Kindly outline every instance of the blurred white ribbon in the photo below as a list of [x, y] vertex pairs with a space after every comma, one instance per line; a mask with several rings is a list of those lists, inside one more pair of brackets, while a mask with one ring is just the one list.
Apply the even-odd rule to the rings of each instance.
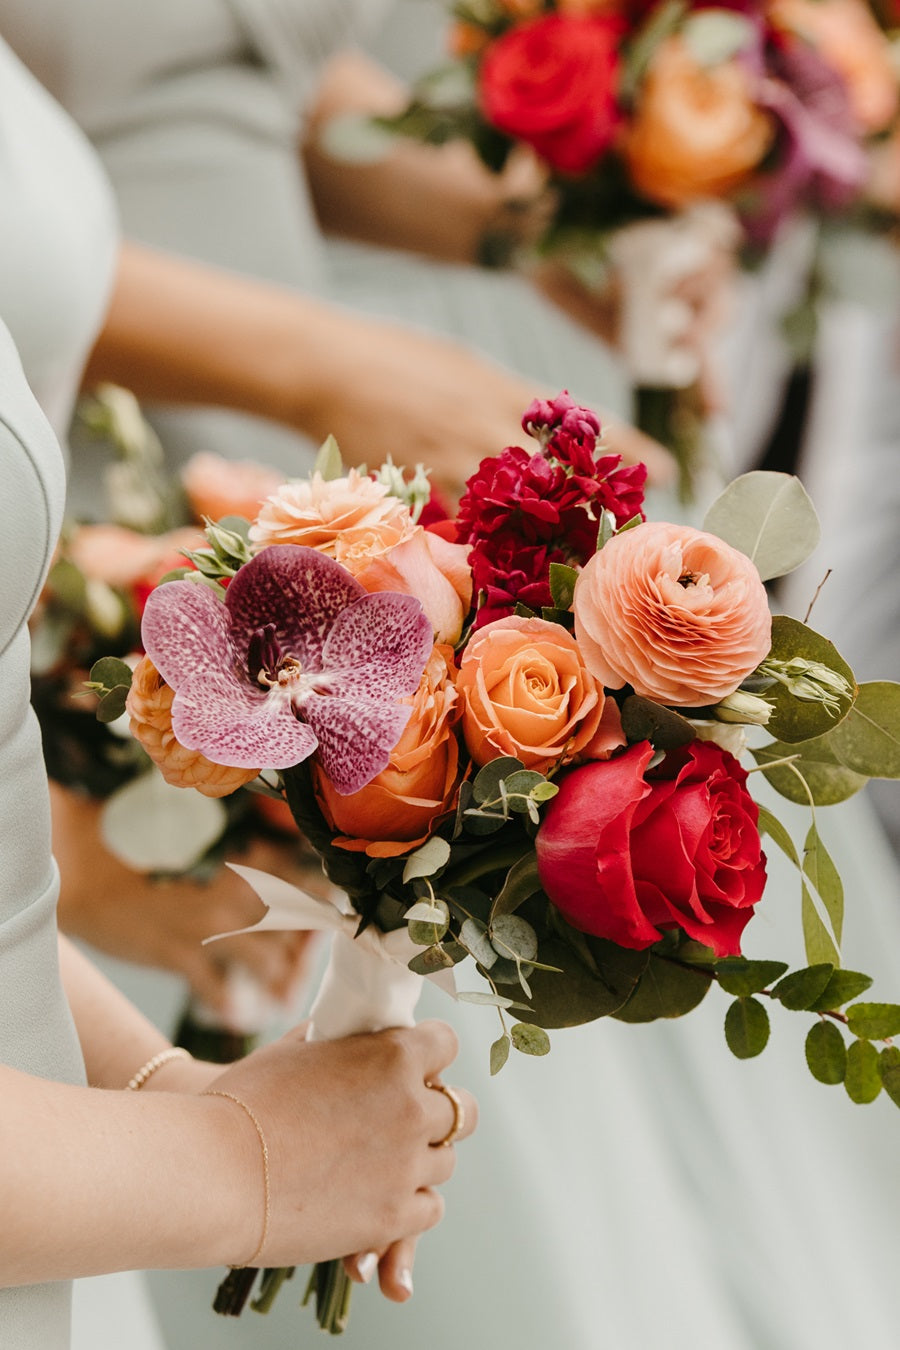
[[[360, 916], [351, 910], [346, 895], [334, 888], [331, 898], [317, 898], [278, 877], [250, 867], [229, 863], [229, 867], [249, 884], [266, 907], [266, 914], [255, 924], [232, 933], [217, 934], [206, 942], [245, 933], [268, 931], [320, 931], [333, 933], [331, 955], [310, 1013], [308, 1040], [327, 1040], [353, 1034], [414, 1025], [415, 1008], [422, 989], [423, 977], [408, 969], [408, 961], [423, 950], [411, 941], [406, 925], [385, 934], [372, 923], [356, 938]], [[452, 968], [427, 976], [455, 998], [455, 982]]]

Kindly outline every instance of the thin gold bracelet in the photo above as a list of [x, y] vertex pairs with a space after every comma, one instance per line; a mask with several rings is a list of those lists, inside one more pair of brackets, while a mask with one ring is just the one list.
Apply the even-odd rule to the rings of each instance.
[[260, 1145], [263, 1167], [264, 1197], [264, 1215], [262, 1233], [259, 1243], [250, 1258], [246, 1262], [230, 1267], [235, 1271], [255, 1266], [267, 1242], [271, 1213], [271, 1200], [269, 1154], [266, 1138], [261, 1124], [255, 1113], [246, 1102], [231, 1092], [213, 1089], [209, 1089], [200, 1095], [224, 1098], [233, 1102], [247, 1115], [256, 1130]]
[[141, 1089], [155, 1072], [165, 1064], [177, 1058], [193, 1058], [186, 1049], [179, 1047], [169, 1047], [151, 1057], [134, 1075], [126, 1085], [126, 1090], [137, 1091]]

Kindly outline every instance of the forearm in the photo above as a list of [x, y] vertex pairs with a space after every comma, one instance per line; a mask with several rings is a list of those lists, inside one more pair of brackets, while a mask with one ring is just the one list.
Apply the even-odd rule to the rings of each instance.
[[262, 1215], [260, 1164], [253, 1132], [229, 1103], [217, 1098], [105, 1091], [51, 1083], [0, 1065], [0, 1214], [0, 1286], [77, 1277], [119, 1269], [203, 1266], [239, 1261], [251, 1250]]
[[460, 141], [437, 147], [399, 138], [390, 153], [375, 163], [355, 163], [333, 159], [319, 147], [319, 138], [330, 119], [345, 114], [390, 115], [402, 109], [409, 93], [399, 81], [358, 52], [344, 52], [330, 63], [320, 84], [316, 102], [309, 119], [303, 152], [317, 213], [325, 230], [370, 242], [418, 252], [447, 261], [470, 263], [477, 261], [483, 236], [498, 224], [509, 196], [514, 196], [524, 184], [487, 171], [469, 145]]

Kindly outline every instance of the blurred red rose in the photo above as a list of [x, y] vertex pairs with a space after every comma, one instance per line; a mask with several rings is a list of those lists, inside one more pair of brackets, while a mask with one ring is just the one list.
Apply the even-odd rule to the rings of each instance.
[[657, 943], [665, 929], [677, 927], [721, 956], [739, 954], [741, 934], [763, 892], [766, 874], [758, 827], [758, 808], [745, 787], [747, 774], [732, 755], [710, 742], [695, 741], [682, 750], [670, 753], [659, 767], [644, 777], [654, 749], [645, 741], [609, 761], [585, 764], [560, 779], [560, 790], [547, 809], [536, 840], [539, 874], [546, 893], [573, 927], [637, 950]]
[[612, 144], [621, 118], [617, 102], [619, 67], [618, 47], [624, 32], [624, 22], [618, 15], [549, 15], [512, 27], [486, 50], [480, 69], [480, 101], [483, 114], [492, 125], [532, 147], [552, 168], [567, 175], [588, 172]]

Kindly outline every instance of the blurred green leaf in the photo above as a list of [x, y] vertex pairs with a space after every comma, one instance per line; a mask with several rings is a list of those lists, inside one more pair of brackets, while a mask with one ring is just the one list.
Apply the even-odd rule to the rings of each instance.
[[785, 1007], [792, 1010], [805, 1010], [811, 1008], [821, 995], [829, 980], [834, 968], [831, 963], [820, 963], [793, 972], [783, 977], [774, 987], [771, 992], [774, 997], [780, 1000]]
[[744, 48], [752, 38], [755, 30], [745, 15], [729, 10], [713, 8], [692, 13], [685, 21], [682, 30], [683, 39], [695, 61], [700, 65], [710, 67], [728, 61]]
[[784, 575], [793, 570], [809, 557], [819, 543], [820, 527], [816, 512], [800, 480], [790, 475], [765, 471], [754, 471], [736, 478], [711, 505], [705, 516], [703, 528], [735, 547], [754, 562], [763, 581]]
[[727, 1010], [724, 1027], [726, 1041], [730, 1050], [737, 1058], [744, 1059], [755, 1057], [764, 1050], [769, 1039], [770, 1029], [769, 1017], [765, 1007], [754, 997], [741, 997], [734, 1000]]
[[715, 965], [715, 974], [719, 984], [724, 992], [739, 997], [748, 996], [759, 992], [783, 975], [788, 968], [787, 963], [768, 960], [751, 960], [741, 957], [719, 960]]
[[343, 477], [344, 471], [341, 453], [337, 441], [333, 435], [329, 435], [319, 448], [313, 468], [313, 474], [318, 473], [326, 481], [331, 481]]
[[810, 1072], [817, 1081], [827, 1085], [836, 1085], [844, 1081], [847, 1065], [847, 1050], [843, 1037], [834, 1022], [819, 1020], [812, 1025], [806, 1039], [805, 1046], [806, 1059]]
[[119, 685], [109, 691], [106, 695], [102, 697], [95, 711], [96, 718], [100, 722], [106, 724], [115, 721], [126, 712], [126, 703], [130, 686]]
[[764, 774], [776, 791], [789, 800], [807, 806], [809, 799], [801, 781], [790, 765], [772, 763], [791, 757], [795, 766], [808, 786], [815, 804], [824, 806], [838, 803], [851, 797], [865, 785], [866, 778], [846, 767], [837, 757], [831, 745], [832, 734], [792, 745], [785, 742], [775, 741], [750, 750]]
[[513, 1046], [520, 1052], [534, 1056], [544, 1056], [550, 1051], [550, 1040], [545, 1029], [537, 1025], [522, 1023], [516, 1023], [511, 1029], [511, 1037]]
[[900, 1034], [900, 1005], [889, 1003], [861, 1002], [850, 1005], [846, 1011], [848, 1027], [856, 1036], [876, 1040], [884, 1040]]
[[838, 761], [848, 769], [865, 776], [896, 779], [900, 776], [900, 684], [882, 681], [861, 684], [855, 703], [844, 719], [829, 735], [829, 745]]
[[855, 1104], [866, 1104], [876, 1099], [882, 1088], [882, 1080], [879, 1071], [879, 1052], [868, 1040], [856, 1040], [850, 1044], [847, 1053], [847, 1063], [844, 1084], [848, 1096]]

